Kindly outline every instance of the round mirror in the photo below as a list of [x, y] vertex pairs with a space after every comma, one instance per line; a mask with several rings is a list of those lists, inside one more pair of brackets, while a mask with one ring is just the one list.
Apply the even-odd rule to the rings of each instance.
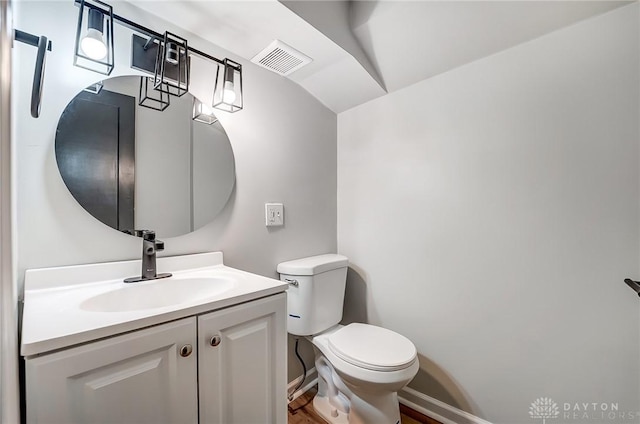
[[235, 183], [235, 168], [233, 152], [225, 130], [217, 120], [199, 115], [203, 106], [189, 93], [179, 97], [163, 95], [163, 100], [169, 99], [168, 106], [158, 101], [160, 92], [153, 90], [146, 77], [127, 76], [108, 79], [86, 88], [72, 99], [65, 109], [58, 123], [55, 141], [55, 155], [62, 178], [73, 196], [91, 215], [110, 227], [134, 235], [136, 230], [153, 230], [161, 237], [179, 236], [196, 230], [211, 221], [222, 209], [229, 199]]

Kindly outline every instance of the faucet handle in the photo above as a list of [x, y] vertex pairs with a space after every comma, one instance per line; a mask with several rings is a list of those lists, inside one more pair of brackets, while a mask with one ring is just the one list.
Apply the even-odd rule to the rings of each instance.
[[164, 242], [159, 240], [155, 240], [155, 248], [157, 251], [161, 251], [164, 250]]
[[151, 230], [143, 230], [143, 234], [142, 236], [144, 240], [151, 241], [155, 241], [155, 237], [156, 237], [155, 231]]

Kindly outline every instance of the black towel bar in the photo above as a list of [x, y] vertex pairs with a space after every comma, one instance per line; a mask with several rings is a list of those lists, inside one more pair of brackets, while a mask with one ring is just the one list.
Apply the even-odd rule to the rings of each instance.
[[43, 89], [46, 58], [46, 52], [52, 50], [52, 43], [44, 36], [36, 36], [16, 29], [14, 32], [14, 40], [33, 46], [37, 47], [37, 53], [35, 69], [32, 87], [31, 104], [31, 113], [32, 117], [37, 118], [39, 117], [42, 100], [42, 95]]
[[[40, 39], [41, 38], [37, 36], [17, 29], [14, 32], [14, 39], [17, 41], [36, 47], [38, 47]], [[47, 50], [52, 52], [52, 45], [51, 41], [47, 41]]]
[[632, 280], [628, 278], [623, 281], [640, 296], [640, 282]]

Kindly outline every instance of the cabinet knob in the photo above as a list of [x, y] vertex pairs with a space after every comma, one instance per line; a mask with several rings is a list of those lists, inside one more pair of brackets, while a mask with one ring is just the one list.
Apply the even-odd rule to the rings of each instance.
[[211, 346], [215, 347], [219, 345], [221, 342], [221, 337], [217, 335], [215, 336], [213, 336], [210, 341]]
[[183, 346], [182, 346], [179, 352], [181, 357], [187, 357], [192, 353], [193, 349], [192, 345], [191, 344], [187, 344]]

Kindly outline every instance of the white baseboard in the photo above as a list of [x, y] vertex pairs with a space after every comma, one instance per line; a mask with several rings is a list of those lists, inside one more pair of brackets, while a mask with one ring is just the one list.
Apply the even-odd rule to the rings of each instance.
[[[305, 393], [317, 384], [317, 372], [315, 366], [307, 372], [306, 380], [305, 378], [306, 383], [299, 389], [293, 394], [293, 398], [290, 402], [296, 399], [300, 396]], [[296, 386], [303, 377], [302, 375], [298, 376], [298, 377], [288, 384], [287, 393], [290, 393], [292, 389]]]
[[404, 387], [398, 394], [400, 403], [412, 409], [438, 421], [444, 424], [492, 424], [492, 423], [431, 397], [417, 391], [409, 387]]
[[[459, 409], [415, 390], [409, 387], [404, 387], [398, 394], [399, 402], [404, 405], [424, 415], [434, 419], [444, 424], [492, 424], [492, 423], [467, 412]], [[307, 372], [306, 383], [294, 393], [292, 401], [296, 399], [316, 385], [318, 376], [315, 366]], [[302, 374], [288, 384], [287, 390], [288, 394], [299, 382], [302, 378]]]

